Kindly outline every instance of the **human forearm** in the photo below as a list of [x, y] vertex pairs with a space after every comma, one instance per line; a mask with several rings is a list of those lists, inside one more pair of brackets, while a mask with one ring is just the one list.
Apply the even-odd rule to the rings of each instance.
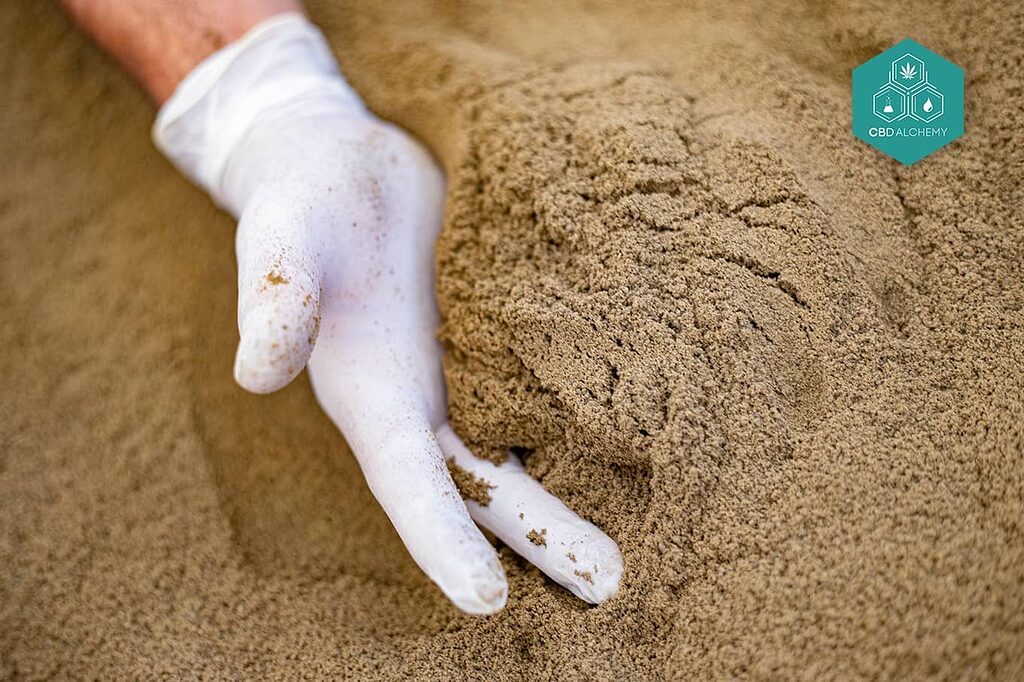
[[134, 2], [119, 0], [59, 0], [63, 9], [137, 80], [159, 105], [168, 99], [181, 79], [201, 61], [223, 46], [239, 38], [252, 27], [269, 16], [288, 11], [302, 11], [302, 0], [141, 0]]

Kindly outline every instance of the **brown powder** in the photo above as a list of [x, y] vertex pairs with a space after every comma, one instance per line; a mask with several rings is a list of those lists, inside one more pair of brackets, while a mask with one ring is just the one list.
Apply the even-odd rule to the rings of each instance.
[[472, 472], [466, 470], [455, 463], [454, 459], [448, 459], [447, 464], [449, 471], [456, 486], [464, 499], [472, 500], [483, 506], [489, 505], [492, 499], [489, 491], [496, 487], [488, 482], [475, 476]]
[[[319, 412], [305, 378], [274, 396], [248, 396], [231, 381], [236, 312], [232, 222], [158, 157], [149, 140], [152, 107], [46, 3], [18, 0], [0, 5], [5, 105], [0, 116], [0, 347], [0, 677], [318, 677], [438, 679], [1024, 678], [1024, 283], [1024, 94], [1019, 85], [1021, 7], [1014, 3], [785, 2], [722, 9], [721, 2], [665, 3], [307, 3], [338, 52], [344, 71], [374, 110], [426, 139], [446, 169], [450, 191], [437, 262], [451, 421], [478, 453], [523, 449], [529, 473], [621, 543], [627, 569], [617, 597], [590, 608], [502, 547], [511, 593], [508, 609], [489, 619], [457, 614], [410, 560], [332, 424]], [[959, 63], [967, 73], [967, 136], [909, 169], [881, 156], [849, 134], [849, 76], [852, 67], [908, 35]]]
[[526, 535], [528, 540], [535, 545], [540, 546], [547, 546], [546, 536], [547, 528], [542, 528], [541, 530], [531, 529]]

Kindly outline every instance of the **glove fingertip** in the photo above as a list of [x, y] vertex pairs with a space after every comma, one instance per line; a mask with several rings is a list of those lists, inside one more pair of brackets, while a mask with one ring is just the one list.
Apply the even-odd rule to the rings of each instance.
[[233, 373], [236, 383], [247, 391], [257, 394], [266, 394], [274, 392], [282, 388], [292, 381], [301, 371], [304, 365], [279, 367], [275, 363], [256, 360], [252, 357], [254, 353], [244, 348], [244, 341], [237, 350]]
[[474, 615], [489, 615], [499, 612], [505, 607], [508, 597], [508, 584], [503, 569], [495, 556], [494, 559], [481, 561], [476, 571], [469, 571], [464, 575], [460, 575], [456, 585], [441, 584], [442, 590], [455, 605], [464, 612]]
[[241, 387], [253, 393], [262, 394], [271, 393], [284, 387], [300, 374], [308, 361], [316, 341], [319, 325], [319, 317], [315, 315], [292, 320], [291, 324], [283, 323], [268, 311], [258, 309], [253, 311], [246, 317], [234, 363], [234, 378]]

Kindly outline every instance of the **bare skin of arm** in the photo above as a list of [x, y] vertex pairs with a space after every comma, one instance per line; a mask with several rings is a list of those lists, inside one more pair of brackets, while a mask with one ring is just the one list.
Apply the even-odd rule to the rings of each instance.
[[259, 22], [278, 13], [304, 10], [300, 0], [151, 0], [127, 2], [123, 0], [60, 0], [60, 5], [84, 31], [117, 60], [122, 67], [135, 78], [159, 106], [170, 97], [178, 83], [201, 61], [225, 45], [239, 38]]

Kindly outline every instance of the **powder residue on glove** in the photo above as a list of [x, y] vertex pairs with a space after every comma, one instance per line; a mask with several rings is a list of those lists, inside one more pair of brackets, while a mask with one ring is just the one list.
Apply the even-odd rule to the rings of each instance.
[[453, 458], [446, 460], [448, 469], [457, 488], [464, 499], [475, 501], [482, 506], [488, 506], [492, 499], [490, 491], [496, 487], [456, 464]]
[[[450, 421], [476, 453], [521, 452], [529, 474], [621, 544], [626, 568], [618, 595], [600, 607], [588, 606], [502, 546], [510, 605], [494, 618], [459, 615], [409, 558], [332, 423], [319, 411], [305, 379], [272, 396], [247, 396], [230, 378], [237, 336], [232, 222], [158, 157], [147, 136], [154, 111], [141, 95], [48, 4], [19, 0], [0, 6], [5, 104], [0, 117], [0, 347], [0, 677], [338, 677], [362, 679], [1023, 679], [1024, 669], [1024, 127], [1019, 3], [782, 2], [723, 9], [722, 3], [362, 3], [310, 1], [350, 80], [372, 109], [425, 139], [445, 169], [450, 187], [436, 262]], [[967, 135], [908, 169], [850, 135], [849, 69], [909, 35], [964, 68], [967, 80]]]
[[547, 546], [546, 534], [547, 530], [545, 527], [540, 530], [532, 529], [526, 533], [526, 538], [533, 544], [539, 546]]
[[589, 583], [593, 583], [593, 577], [590, 571], [585, 571], [575, 570], [574, 574]]

